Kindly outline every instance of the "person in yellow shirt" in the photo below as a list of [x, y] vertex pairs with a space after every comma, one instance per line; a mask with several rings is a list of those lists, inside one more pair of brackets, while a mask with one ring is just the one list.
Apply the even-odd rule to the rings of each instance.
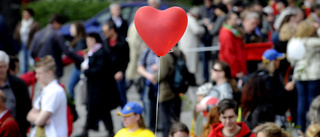
[[114, 137], [155, 137], [154, 133], [147, 129], [144, 123], [144, 121], [142, 115], [143, 109], [138, 103], [134, 102], [129, 102], [123, 107], [122, 111], [117, 113], [118, 115], [123, 117], [123, 123], [125, 128], [120, 129], [116, 134]]

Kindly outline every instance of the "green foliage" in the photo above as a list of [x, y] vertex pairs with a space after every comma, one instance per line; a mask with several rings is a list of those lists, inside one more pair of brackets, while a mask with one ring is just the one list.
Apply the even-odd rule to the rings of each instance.
[[173, 2], [183, 4], [189, 6], [194, 6], [192, 4], [192, 0], [170, 0]]
[[67, 22], [79, 20], [86, 20], [90, 18], [104, 9], [107, 8], [110, 3], [105, 1], [80, 0], [56, 0], [52, 1], [36, 1], [31, 3], [26, 7], [32, 8], [35, 12], [35, 20], [39, 22], [41, 26], [42, 27], [46, 26], [52, 14], [56, 13], [60, 14], [66, 18]]

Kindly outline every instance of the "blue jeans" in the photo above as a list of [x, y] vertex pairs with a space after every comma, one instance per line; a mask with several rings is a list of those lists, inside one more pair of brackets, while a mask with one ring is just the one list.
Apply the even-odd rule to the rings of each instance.
[[127, 102], [126, 91], [126, 82], [125, 75], [121, 81], [117, 81], [117, 85], [119, 94], [120, 95], [121, 103], [121, 107], [122, 109]]
[[[145, 121], [147, 128], [148, 128], [153, 132], [155, 132], [156, 116], [156, 99], [150, 99], [150, 95], [152, 96], [153, 94], [148, 93], [152, 91], [157, 91], [158, 90], [158, 86], [157, 84], [155, 85], [151, 84], [148, 80], [146, 80], [145, 85], [146, 85], [142, 94], [142, 99], [144, 107]], [[155, 93], [156, 94], [158, 92], [155, 92]], [[157, 95], [153, 96], [156, 97], [156, 96]]]
[[68, 91], [70, 96], [71, 96], [72, 99], [74, 99], [74, 89], [77, 84], [78, 83], [80, 79], [81, 71], [75, 67], [74, 67], [71, 73], [68, 85], [68, 89], [69, 89]]
[[316, 96], [320, 95], [320, 80], [315, 80], [317, 81], [298, 81], [296, 82], [297, 94], [297, 103], [297, 125], [300, 125], [303, 132], [304, 131], [306, 130], [306, 112], [308, 111], [311, 104], [311, 103]]
[[19, 62], [20, 62], [19, 64], [20, 68], [20, 72], [22, 73], [26, 73], [28, 70], [29, 59], [31, 59], [31, 55], [27, 49], [26, 45], [24, 44], [22, 44], [21, 47], [21, 49], [19, 53]]
[[[211, 52], [207, 51], [199, 53], [201, 54], [202, 64], [202, 70], [203, 68], [202, 75], [203, 77], [206, 82], [209, 81], [209, 74], [208, 63], [210, 59], [210, 56]], [[201, 46], [205, 47], [204, 45]]]

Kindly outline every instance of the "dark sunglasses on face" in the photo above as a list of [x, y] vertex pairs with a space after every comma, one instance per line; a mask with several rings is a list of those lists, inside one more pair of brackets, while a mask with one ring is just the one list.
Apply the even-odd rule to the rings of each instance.
[[218, 72], [223, 71], [218, 69], [213, 68], [212, 69], [212, 70]]

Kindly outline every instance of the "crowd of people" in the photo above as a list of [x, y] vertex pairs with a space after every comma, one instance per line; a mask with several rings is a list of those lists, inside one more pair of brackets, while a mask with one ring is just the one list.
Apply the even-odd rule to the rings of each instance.
[[[41, 29], [34, 18], [35, 12], [29, 8], [22, 10], [22, 18], [11, 37], [7, 35], [5, 21], [0, 14], [0, 136], [11, 136], [24, 137], [28, 134], [33, 137], [48, 136], [57, 137], [66, 137], [72, 134], [72, 122], [77, 119], [76, 110], [71, 110], [69, 99], [74, 102], [76, 92], [75, 88], [80, 80], [84, 81], [84, 101], [87, 113], [85, 123], [81, 132], [77, 137], [89, 137], [89, 130], [99, 130], [99, 120], [105, 125], [109, 137], [153, 137], [160, 128], [163, 137], [220, 137], [224, 136], [247, 137], [290, 137], [292, 133], [307, 137], [320, 136], [320, 2], [313, 0], [305, 0], [298, 2], [294, 0], [270, 0], [266, 1], [252, 0], [245, 1], [237, 0], [203, 0], [204, 6], [194, 6], [187, 11], [188, 23], [185, 33], [172, 51], [160, 59], [143, 41], [140, 37], [133, 22], [128, 22], [122, 17], [120, 3], [111, 3], [110, 8], [111, 17], [101, 25], [101, 33], [86, 33], [84, 25], [79, 22], [73, 22], [70, 27], [70, 33], [73, 38], [69, 45], [59, 30], [66, 21], [60, 14], [53, 14], [47, 25]], [[180, 123], [180, 117], [182, 102], [180, 94], [187, 91], [176, 91], [172, 86], [172, 79], [176, 71], [176, 58], [183, 59], [190, 74], [195, 76], [199, 70], [199, 57], [202, 61], [201, 80], [197, 79], [196, 99], [192, 123]], [[256, 48], [267, 43], [272, 43], [271, 47], [265, 48], [263, 54], [255, 54], [260, 59], [256, 60], [248, 60], [247, 56], [251, 51], [247, 50], [246, 44], [255, 43]], [[115, 131], [110, 111], [118, 107], [122, 107], [118, 115], [122, 117], [122, 129]], [[64, 74], [63, 67], [74, 62], [75, 65], [70, 75], [67, 89], [59, 81]], [[29, 79], [36, 80], [41, 90], [40, 95], [34, 100], [28, 89]], [[128, 102], [126, 94], [130, 87], [135, 87], [142, 103]], [[199, 47], [219, 47], [219, 50], [199, 52], [190, 50]], [[149, 6], [160, 10], [160, 0], [148, 0]], [[12, 37], [15, 44], [10, 44], [2, 38]], [[159, 102], [159, 121], [156, 113]], [[291, 129], [297, 129], [299, 133], [293, 133]], [[16, 48], [17, 43], [20, 48]]]

